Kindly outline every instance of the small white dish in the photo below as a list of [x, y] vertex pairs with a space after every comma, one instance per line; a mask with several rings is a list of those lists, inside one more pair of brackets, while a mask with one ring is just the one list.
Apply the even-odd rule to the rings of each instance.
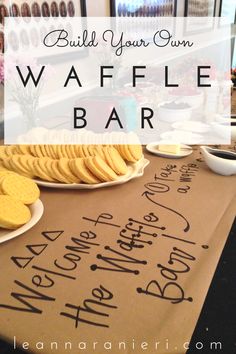
[[226, 176], [230, 176], [236, 174], [236, 153], [226, 150], [217, 149], [211, 148], [207, 146], [201, 146], [200, 148], [204, 158], [205, 162], [211, 170], [218, 174]]
[[210, 125], [197, 121], [184, 121], [180, 122], [175, 122], [172, 126], [174, 129], [191, 132], [196, 133], [207, 133], [210, 129]]
[[76, 189], [89, 190], [107, 187], [114, 186], [126, 183], [131, 180], [135, 178], [137, 178], [143, 176], [145, 167], [147, 167], [150, 162], [147, 159], [143, 158], [141, 160], [136, 163], [132, 163], [128, 164], [128, 171], [126, 175], [124, 176], [119, 177], [116, 181], [99, 183], [97, 184], [87, 184], [83, 183], [79, 184], [73, 183], [74, 184], [56, 183], [48, 182], [36, 179], [33, 180], [40, 186], [49, 187], [49, 188], [68, 189]]
[[183, 143], [183, 144], [192, 145], [202, 143], [202, 136], [199, 134], [185, 131], [181, 130], [172, 130], [174, 131], [169, 131], [161, 134], [161, 139], [166, 141], [170, 144]]
[[21, 227], [15, 230], [12, 230], [0, 229], [0, 243], [2, 243], [10, 240], [21, 235], [33, 227], [41, 218], [44, 210], [43, 203], [38, 199], [35, 203], [30, 206], [29, 206], [31, 213], [31, 218], [29, 222]]
[[181, 153], [177, 154], [166, 152], [160, 151], [158, 147], [158, 146], [164, 144], [161, 142], [155, 142], [147, 145], [146, 148], [148, 151], [158, 156], [166, 158], [178, 159], [181, 158], [191, 155], [193, 151], [191, 147], [187, 145], [181, 144], [180, 147], [180, 152]]

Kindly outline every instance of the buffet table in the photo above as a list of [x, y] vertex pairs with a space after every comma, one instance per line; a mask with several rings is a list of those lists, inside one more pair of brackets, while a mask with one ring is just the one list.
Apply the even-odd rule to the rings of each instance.
[[89, 191], [48, 189], [41, 188], [41, 199], [44, 205], [44, 214], [39, 223], [23, 235], [0, 245], [0, 261], [3, 287], [0, 296], [0, 336], [9, 342], [14, 349], [25, 349], [33, 353], [42, 352], [46, 354], [56, 351], [60, 353], [68, 351], [74, 353], [80, 350], [86, 353], [96, 352], [102, 354], [109, 350], [114, 354], [122, 352], [149, 353], [185, 353], [187, 349], [223, 248], [235, 217], [236, 203], [235, 183], [236, 176], [225, 177], [212, 173], [205, 164], [197, 146], [193, 154], [183, 159], [166, 159], [144, 153], [150, 162], [143, 176], [122, 185]]

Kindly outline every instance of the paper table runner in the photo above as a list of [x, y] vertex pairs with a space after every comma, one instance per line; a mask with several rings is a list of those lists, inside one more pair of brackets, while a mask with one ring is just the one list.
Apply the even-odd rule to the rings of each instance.
[[0, 300], [0, 335], [17, 348], [24, 348], [34, 353], [107, 353], [185, 353], [187, 349], [220, 256], [235, 216], [236, 204], [236, 176], [225, 177], [214, 174], [206, 167], [197, 150], [186, 159], [172, 160], [146, 155], [151, 163], [146, 169], [144, 176], [119, 186], [90, 191], [42, 189], [41, 196], [45, 209], [44, 215], [38, 224], [26, 233], [0, 246], [1, 285]]

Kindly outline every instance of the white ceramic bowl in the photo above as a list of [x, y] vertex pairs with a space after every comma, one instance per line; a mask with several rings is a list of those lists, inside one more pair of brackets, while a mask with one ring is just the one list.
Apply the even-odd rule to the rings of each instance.
[[169, 103], [173, 101], [167, 101], [169, 102], [165, 102], [158, 105], [158, 118], [162, 121], [170, 123], [173, 123], [179, 121], [186, 121], [191, 119], [192, 112], [192, 108], [191, 107], [182, 109], [169, 108], [163, 107], [166, 103]]
[[188, 103], [191, 107], [191, 108], [195, 109], [203, 105], [204, 101], [204, 96], [202, 92], [199, 93], [195, 95], [180, 96], [176, 95], [172, 95], [171, 98], [174, 100], [178, 100], [176, 101], [181, 102]]
[[[218, 174], [226, 176], [228, 176], [236, 174], [236, 153], [230, 152], [226, 150], [223, 150], [215, 149], [205, 146], [201, 146], [201, 151], [204, 157], [205, 162], [211, 170]], [[235, 160], [232, 160], [216, 156], [215, 157], [214, 153], [220, 154], [218, 153], [221, 152], [227, 155], [235, 156]]]

